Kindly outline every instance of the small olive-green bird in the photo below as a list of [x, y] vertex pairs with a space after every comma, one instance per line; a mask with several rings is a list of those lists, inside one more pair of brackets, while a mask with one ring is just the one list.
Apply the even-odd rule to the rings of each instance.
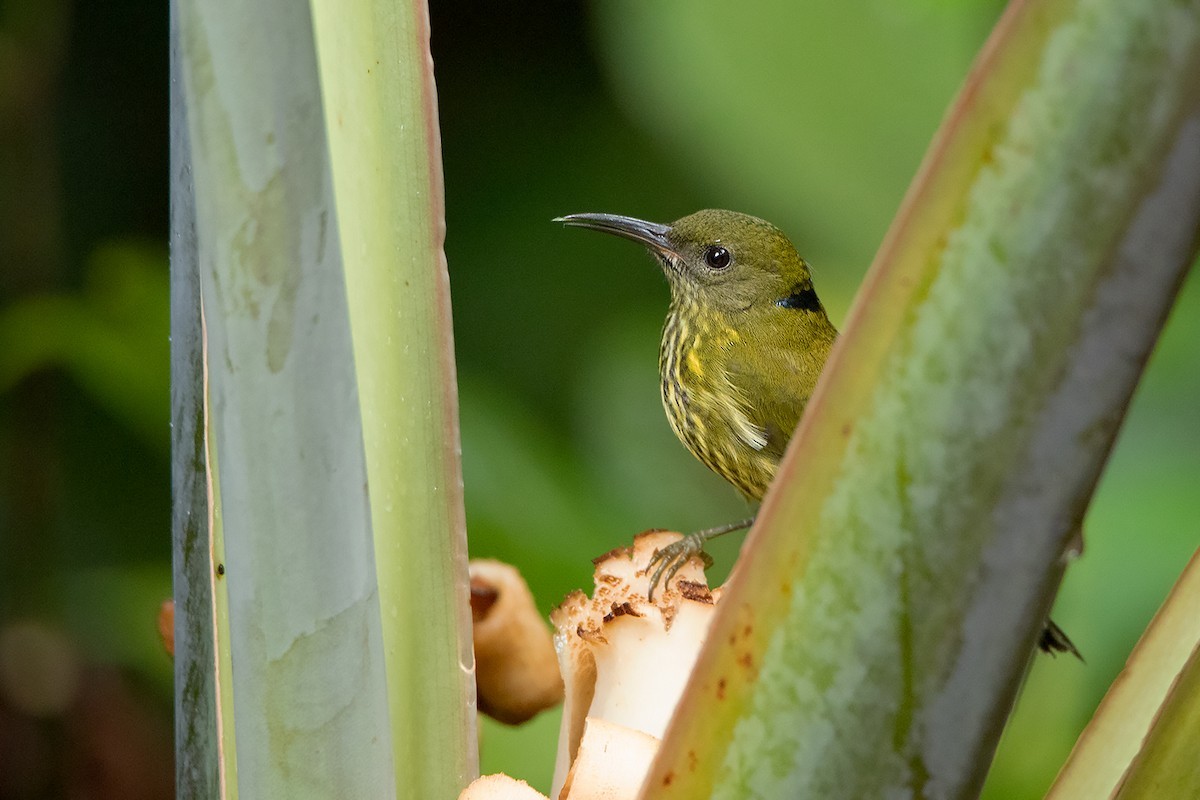
[[[579, 214], [558, 218], [567, 225], [592, 229], [628, 238], [645, 245], [658, 261], [671, 286], [671, 302], [660, 349], [661, 395], [670, 425], [679, 438], [700, 461], [736, 487], [752, 503], [762, 499], [798, 423], [837, 334], [815, 292], [809, 266], [778, 227], [755, 217], [724, 210], [703, 210], [667, 225], [617, 215]], [[667, 581], [692, 554], [701, 554], [705, 539], [749, 525], [750, 520], [699, 532], [660, 552], [651, 585], [656, 586], [665, 571]]]
[[[837, 334], [814, 290], [810, 268], [781, 230], [760, 218], [725, 210], [703, 210], [666, 225], [618, 215], [588, 213], [563, 216], [554, 221], [624, 237], [645, 245], [660, 265], [670, 284], [671, 302], [663, 333], [659, 359], [662, 401], [672, 430], [697, 458], [755, 503], [763, 498], [812, 393]], [[664, 575], [667, 582], [691, 555], [702, 555], [706, 539], [749, 526], [752, 519], [695, 533], [658, 552], [652, 565], [651, 594]], [[1042, 647], [1065, 641], [1061, 649], [1075, 649], [1051, 622]]]

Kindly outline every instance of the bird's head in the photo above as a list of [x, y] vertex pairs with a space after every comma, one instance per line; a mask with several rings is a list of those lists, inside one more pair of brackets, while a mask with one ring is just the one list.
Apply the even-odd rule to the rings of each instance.
[[568, 215], [554, 220], [567, 225], [601, 231], [636, 241], [646, 246], [660, 264], [670, 283], [674, 302], [732, 314], [769, 306], [824, 313], [813, 289], [810, 270], [786, 236], [775, 226], [756, 217], [725, 210], [702, 210], [668, 225], [617, 215], [588, 213]]

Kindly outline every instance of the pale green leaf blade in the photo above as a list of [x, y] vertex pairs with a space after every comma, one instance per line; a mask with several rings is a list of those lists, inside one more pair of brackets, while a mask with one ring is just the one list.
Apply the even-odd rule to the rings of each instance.
[[[1125, 667], [1109, 689], [1047, 795], [1047, 800], [1086, 800], [1116, 796], [1131, 766], [1147, 748], [1165, 745], [1166, 734], [1159, 729], [1169, 721], [1163, 711], [1172, 701], [1182, 703], [1188, 690], [1178, 681], [1186, 668], [1195, 671], [1195, 654], [1200, 646], [1200, 553], [1194, 556], [1130, 656]], [[1128, 782], [1122, 796], [1133, 797], [1154, 770], [1154, 757], [1140, 758], [1140, 776]], [[1200, 764], [1196, 752], [1195, 725], [1184, 731], [1180, 741], [1190, 745], [1190, 764]], [[1200, 793], [1199, 784], [1189, 793], [1172, 792], [1149, 796], [1189, 796]], [[1200, 704], [1200, 696], [1192, 688], [1189, 703]]]
[[1164, 0], [1133, 5], [1107, 0], [1014, 3], [988, 43], [876, 259], [845, 332], [748, 543], [701, 660], [644, 791], [645, 797], [968, 796], [977, 791], [1061, 572], [1061, 566], [1141, 369], [1193, 251], [1200, 208], [1200, 118], [1194, 76], [1200, 61], [1200, 3]]
[[1151, 798], [1200, 796], [1200, 760], [1197, 756], [1196, 733], [1200, 728], [1200, 643], [1198, 643], [1162, 705], [1157, 719], [1144, 746], [1133, 763], [1116, 797], [1122, 800], [1147, 800]]
[[442, 247], [445, 228], [441, 161], [426, 4], [422, 1], [314, 0], [313, 6], [331, 158], [360, 395], [380, 601], [384, 611], [384, 637], [398, 797], [451, 797], [477, 774], [473, 662], [457, 399], [447, 271]]
[[[180, 1], [173, 12], [178, 67], [175, 100], [176, 210], [174, 323], [180, 340], [174, 354], [176, 440], [178, 641], [184, 642], [180, 660], [180, 796], [348, 797], [451, 796], [475, 772], [471, 668], [457, 427], [445, 268], [441, 256], [441, 188], [423, 3], [404, 8], [368, 3], [338, 8], [338, 19], [319, 33], [307, 4]], [[364, 144], [337, 136], [347, 102], [382, 115], [388, 129], [416, 131], [395, 148], [381, 135]], [[375, 80], [359, 61], [368, 52], [387, 66]]]

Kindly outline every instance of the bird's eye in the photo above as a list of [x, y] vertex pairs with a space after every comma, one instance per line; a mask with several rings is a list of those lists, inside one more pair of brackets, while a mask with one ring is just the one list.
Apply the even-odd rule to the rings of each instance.
[[714, 269], [723, 269], [729, 266], [732, 259], [729, 251], [725, 248], [718, 245], [708, 246], [705, 252], [705, 261], [708, 266]]

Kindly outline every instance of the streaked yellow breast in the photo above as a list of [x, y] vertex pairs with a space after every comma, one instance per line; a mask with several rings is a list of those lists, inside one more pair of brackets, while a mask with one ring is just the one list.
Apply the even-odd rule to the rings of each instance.
[[761, 499], [772, 479], [777, 465], [775, 459], [762, 451], [767, 442], [766, 433], [754, 421], [754, 410], [750, 402], [729, 379], [721, 363], [730, 351], [740, 343], [740, 335], [726, 326], [705, 323], [697, 308], [688, 304], [672, 308], [665, 324], [660, 352], [661, 395], [670, 425], [683, 444], [704, 464], [731, 483], [751, 500]]

